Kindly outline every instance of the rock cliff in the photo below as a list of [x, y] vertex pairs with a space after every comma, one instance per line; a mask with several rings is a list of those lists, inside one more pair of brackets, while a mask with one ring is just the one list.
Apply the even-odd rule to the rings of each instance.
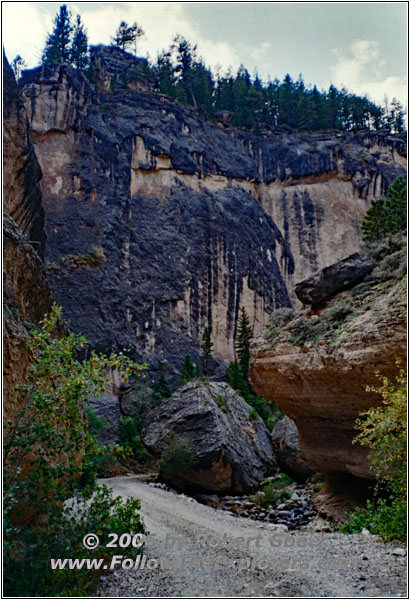
[[4, 200], [3, 209], [18, 225], [20, 229], [32, 242], [39, 254], [43, 255], [45, 242], [44, 215], [41, 192], [39, 182], [42, 175], [41, 170], [28, 134], [28, 123], [24, 100], [20, 95], [14, 75], [4, 54], [3, 83], [3, 195]]
[[211, 330], [215, 353], [224, 359], [231, 359], [240, 306], [245, 306], [258, 335], [268, 316], [276, 307], [291, 306], [295, 281], [358, 247], [360, 223], [372, 196], [382, 194], [393, 179], [405, 172], [405, 142], [393, 136], [374, 132], [358, 134], [291, 134], [280, 131], [258, 137], [225, 124], [206, 121], [198, 111], [151, 92], [144, 78], [145, 62], [112, 48], [92, 48], [91, 83], [81, 73], [66, 66], [41, 67], [24, 73], [22, 84], [32, 137], [43, 173], [42, 188], [48, 238], [47, 257], [52, 288], [74, 330], [83, 332], [96, 349], [132, 347], [136, 357], [153, 364], [170, 359], [179, 366], [188, 351], [195, 358], [204, 326]]
[[4, 327], [3, 344], [3, 405], [5, 418], [12, 418], [19, 408], [18, 402], [12, 395], [15, 386], [23, 380], [31, 363], [26, 347], [27, 332], [33, 325], [37, 325], [46, 312], [50, 310], [53, 299], [46, 275], [44, 265], [39, 255], [45, 240], [43, 225], [44, 214], [41, 203], [41, 191], [38, 184], [41, 174], [40, 168], [28, 136], [26, 112], [13, 73], [5, 57], [3, 66], [4, 116], [4, 161], [3, 184], [4, 209], [3, 228], [3, 323]]
[[295, 313], [283, 311], [272, 315], [272, 327], [267, 339], [253, 342], [250, 372], [250, 380], [256, 392], [279, 404], [284, 411], [297, 425], [301, 450], [311, 465], [326, 475], [326, 485], [317, 498], [318, 505], [326, 515], [341, 519], [346, 510], [350, 510], [365, 499], [373, 476], [370, 470], [366, 448], [351, 442], [357, 434], [355, 422], [361, 412], [381, 403], [382, 397], [365, 389], [369, 385], [377, 385], [375, 370], [393, 380], [398, 371], [396, 358], [406, 360], [406, 256], [405, 237], [399, 235], [391, 241], [391, 246], [377, 251], [374, 270], [351, 290], [340, 293], [319, 309], [308, 309]]

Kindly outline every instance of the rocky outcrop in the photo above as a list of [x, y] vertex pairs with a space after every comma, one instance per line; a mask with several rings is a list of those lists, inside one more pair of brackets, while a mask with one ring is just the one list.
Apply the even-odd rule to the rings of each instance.
[[5, 56], [3, 56], [3, 194], [3, 210], [16, 222], [20, 229], [33, 243], [38, 253], [43, 254], [45, 241], [44, 216], [41, 193], [39, 182], [42, 175], [41, 170], [28, 135], [28, 127], [26, 110], [24, 101], [20, 94], [14, 75]]
[[299, 483], [304, 483], [309, 477], [313, 476], [316, 472], [309, 464], [299, 448], [298, 435], [297, 427], [292, 420], [286, 416], [279, 420], [273, 429], [271, 435], [272, 443], [275, 457], [281, 470]]
[[292, 320], [271, 334], [270, 339], [255, 341], [252, 348], [250, 380], [256, 392], [279, 404], [286, 414], [295, 422], [298, 429], [300, 448], [311, 466], [326, 475], [326, 485], [316, 500], [325, 514], [341, 519], [346, 510], [351, 510], [367, 496], [370, 481], [375, 477], [370, 470], [367, 452], [360, 444], [351, 444], [357, 433], [355, 422], [361, 412], [381, 403], [381, 397], [365, 388], [377, 384], [376, 370], [393, 380], [398, 370], [396, 358], [404, 360], [406, 355], [406, 320], [405, 247], [398, 239], [394, 253], [385, 256], [370, 275], [350, 292], [344, 292], [333, 298], [324, 310], [313, 316], [308, 310], [295, 314]]
[[[82, 73], [64, 66], [41, 68], [25, 73], [22, 83], [32, 135], [44, 175], [42, 183], [48, 238], [47, 257], [53, 290], [73, 328], [83, 333], [96, 349], [132, 347], [136, 358], [147, 360], [151, 366], [170, 359], [179, 367], [188, 351], [196, 361], [203, 328], [210, 327], [215, 354], [227, 360], [232, 358], [239, 311], [244, 305], [258, 336], [273, 309], [292, 304], [294, 282], [340, 257], [341, 248], [358, 249], [359, 225], [372, 196], [383, 193], [394, 178], [405, 173], [405, 143], [397, 137], [371, 132], [360, 134], [291, 134], [283, 131], [257, 136], [231, 128], [226, 122], [215, 124], [203, 119], [200, 113], [141, 86], [145, 63], [116, 49], [99, 47], [93, 50], [89, 82]], [[99, 248], [106, 260], [97, 267], [67, 257], [88, 255], [92, 246]]]
[[162, 455], [166, 449], [173, 434], [189, 439], [198, 461], [196, 465], [188, 468], [183, 466], [175, 473], [172, 482], [182, 484], [190, 489], [223, 493], [242, 493], [252, 488], [275, 469], [275, 465], [269, 433], [260, 417], [252, 418], [250, 406], [225, 383], [211, 383], [191, 382], [181, 388], [169, 399], [144, 417], [147, 424], [142, 432], [142, 442], [153, 455]]
[[336, 294], [362, 281], [366, 275], [372, 271], [375, 266], [374, 262], [364, 258], [359, 253], [355, 253], [338, 262], [323, 269], [299, 283], [295, 287], [295, 292], [297, 297], [303, 304], [312, 305], [319, 305], [324, 303], [330, 298]]

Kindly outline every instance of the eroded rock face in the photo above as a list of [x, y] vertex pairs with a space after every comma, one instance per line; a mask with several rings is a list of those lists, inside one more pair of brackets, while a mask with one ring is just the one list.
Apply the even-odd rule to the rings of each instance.
[[30, 140], [28, 136], [28, 126], [26, 110], [24, 101], [20, 94], [14, 75], [4, 54], [3, 59], [3, 183], [3, 209], [18, 225], [21, 231], [35, 244], [35, 248], [40, 255], [44, 254], [45, 235], [41, 190], [39, 183], [42, 173]]
[[254, 419], [250, 418], [251, 407], [225, 383], [211, 383], [191, 382], [182, 387], [170, 398], [143, 418], [147, 424], [142, 433], [143, 443], [152, 454], [161, 455], [167, 447], [172, 433], [190, 440], [199, 462], [194, 468], [184, 468], [177, 477], [190, 489], [223, 493], [242, 493], [252, 488], [275, 469], [276, 465], [269, 433], [260, 417]]
[[351, 444], [357, 433], [355, 422], [361, 412], [381, 403], [381, 396], [366, 391], [366, 386], [379, 384], [374, 371], [378, 370], [392, 381], [398, 371], [396, 358], [406, 360], [406, 287], [404, 279], [387, 279], [392, 276], [392, 269], [382, 282], [369, 278], [367, 287], [338, 295], [329, 303], [328, 308], [334, 307], [343, 298], [349, 298], [351, 303], [350, 318], [338, 324], [329, 323], [329, 328], [318, 341], [306, 341], [301, 345], [291, 344], [292, 324], [288, 324], [273, 342], [260, 340], [253, 343], [250, 371], [250, 379], [255, 392], [277, 402], [298, 428], [300, 449], [312, 467], [321, 471], [327, 476], [326, 486], [317, 499], [322, 511], [329, 516], [341, 519], [346, 511], [363, 501], [374, 476], [370, 470], [367, 450], [358, 444]]
[[41, 192], [38, 182], [41, 176], [41, 171], [32, 146], [28, 138], [28, 125], [25, 107], [12, 71], [5, 56], [3, 66], [4, 102], [3, 187], [4, 209], [6, 214], [3, 219], [3, 303], [4, 325], [3, 348], [3, 405], [5, 418], [12, 418], [21, 407], [12, 395], [15, 386], [23, 381], [32, 361], [25, 346], [29, 327], [38, 323], [50, 309], [53, 301], [52, 295], [40, 255], [45, 241], [44, 225], [44, 215], [41, 203]]
[[[96, 349], [133, 347], [137, 359], [146, 359], [151, 366], [168, 358], [179, 367], [188, 351], [196, 361], [203, 328], [211, 329], [215, 355], [231, 360], [240, 307], [245, 306], [258, 336], [273, 308], [291, 305], [294, 282], [338, 258], [342, 248], [357, 249], [360, 224], [371, 196], [383, 193], [394, 178], [405, 172], [404, 141], [373, 132], [361, 135], [335, 134], [295, 135], [282, 132], [259, 138], [222, 124], [216, 125], [202, 119], [199, 112], [152, 93], [138, 85], [145, 65], [130, 55], [100, 47], [91, 51], [96, 83], [89, 83], [80, 72], [64, 67], [40, 68], [25, 74], [22, 83], [33, 138], [44, 175], [42, 185], [49, 243], [47, 252], [53, 289], [74, 329], [83, 332]], [[93, 244], [103, 249], [106, 260], [101, 267], [67, 270], [64, 261], [68, 254], [86, 255]], [[120, 77], [121, 63], [128, 77]]]
[[299, 483], [303, 483], [316, 472], [309, 464], [299, 448], [298, 435], [297, 427], [292, 420], [286, 416], [279, 420], [273, 429], [271, 435], [272, 443], [275, 457], [281, 470]]

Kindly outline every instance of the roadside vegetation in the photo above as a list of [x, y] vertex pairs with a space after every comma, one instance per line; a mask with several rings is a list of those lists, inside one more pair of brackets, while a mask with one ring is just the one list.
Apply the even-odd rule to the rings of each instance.
[[346, 523], [342, 526], [341, 531], [347, 533], [359, 532], [366, 527], [371, 533], [380, 535], [384, 541], [395, 540], [406, 541], [407, 531], [407, 395], [406, 390], [407, 379], [405, 371], [402, 367], [399, 374], [393, 382], [377, 373], [381, 383], [379, 387], [369, 387], [367, 391], [379, 393], [383, 400], [382, 406], [372, 408], [361, 415], [357, 422], [357, 427], [360, 432], [354, 441], [369, 449], [371, 461], [371, 468], [375, 474], [378, 482], [373, 500], [369, 500], [366, 508], [358, 508], [348, 516]]
[[[117, 550], [105, 548], [109, 533], [145, 533], [145, 528], [138, 512], [140, 505], [136, 498], [113, 498], [112, 491], [96, 483], [96, 475], [108, 449], [99, 446], [93, 433], [102, 424], [89, 412], [88, 420], [85, 413], [88, 396], [102, 394], [108, 383], [107, 373], [112, 369], [118, 370], [124, 379], [141, 376], [142, 368], [123, 354], [100, 355], [92, 351], [87, 359], [81, 362], [75, 358], [78, 350], [85, 347], [87, 341], [81, 336], [70, 333], [61, 337], [56, 333], [62, 310], [55, 305], [38, 327], [30, 331], [27, 347], [33, 359], [27, 378], [16, 387], [14, 397], [16, 413], [6, 421], [4, 436], [4, 588], [5, 596], [83, 596], [90, 592], [99, 581], [99, 571], [83, 569], [51, 569], [50, 558], [90, 558], [90, 551], [83, 547], [83, 536], [90, 532], [98, 534], [102, 543], [92, 554], [92, 558], [108, 558]], [[124, 556], [130, 551], [135, 556], [136, 548], [124, 548]], [[120, 447], [112, 446], [109, 453], [121, 452]]]

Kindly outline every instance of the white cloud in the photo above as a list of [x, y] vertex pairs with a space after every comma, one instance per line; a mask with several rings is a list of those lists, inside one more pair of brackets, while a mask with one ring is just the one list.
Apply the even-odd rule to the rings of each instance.
[[331, 50], [336, 59], [336, 63], [330, 66], [333, 84], [339, 88], [344, 87], [349, 91], [363, 95], [367, 94], [372, 101], [382, 104], [386, 95], [390, 100], [395, 96], [405, 107], [407, 96], [407, 79], [396, 75], [386, 76], [382, 74], [382, 68], [385, 63], [379, 49], [379, 42], [373, 40], [361, 39], [352, 43], [347, 54], [337, 49]]

